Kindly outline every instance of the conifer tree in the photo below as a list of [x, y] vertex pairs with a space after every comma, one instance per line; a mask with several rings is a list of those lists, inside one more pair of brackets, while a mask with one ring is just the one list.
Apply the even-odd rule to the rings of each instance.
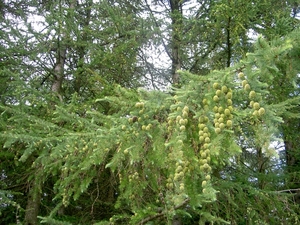
[[[37, 32], [26, 21], [24, 30], [15, 28], [2, 20], [1, 26], [11, 30], [15, 38], [11, 40], [11, 33], [1, 32], [3, 45], [0, 65], [2, 84], [6, 91], [1, 91], [1, 118], [0, 122], [1, 162], [1, 197], [0, 213], [6, 216], [0, 223], [17, 223], [21, 219], [26, 224], [48, 223], [53, 224], [76, 224], [79, 220], [85, 224], [188, 224], [209, 222], [219, 224], [263, 223], [267, 224], [282, 223], [297, 224], [299, 207], [292, 192], [297, 189], [298, 175], [297, 122], [299, 118], [299, 29], [289, 34], [293, 26], [273, 23], [283, 29], [273, 29], [271, 25], [260, 31], [266, 38], [260, 37], [254, 47], [254, 52], [249, 54], [240, 62], [232, 66], [230, 62], [238, 61], [249, 47], [239, 42], [249, 28], [254, 29], [259, 20], [273, 25], [263, 10], [258, 16], [248, 15], [251, 19], [232, 15], [245, 2], [239, 1], [214, 2], [206, 1], [194, 20], [189, 20], [181, 11], [180, 1], [173, 9], [173, 34], [169, 40], [173, 47], [176, 40], [178, 63], [189, 70], [193, 64], [195, 75], [187, 71], [175, 71], [180, 77], [181, 87], [175, 88], [170, 92], [135, 90], [139, 83], [138, 52], [152, 34], [145, 31], [139, 2], [105, 1], [98, 2], [88, 1], [42, 1], [43, 10], [39, 12], [45, 19], [43, 32]], [[211, 27], [211, 33], [191, 43], [187, 34], [199, 35], [199, 31], [204, 31], [205, 24], [213, 24], [203, 19], [222, 9], [217, 25]], [[286, 147], [287, 161], [281, 164], [273, 146], [282, 137]], [[216, 38], [215, 42], [208, 42], [215, 33], [226, 39]], [[284, 167], [287, 163], [290, 179], [285, 179]], [[197, 64], [198, 53], [203, 56], [202, 66]], [[195, 58], [194, 64], [187, 61], [190, 55]], [[264, 2], [253, 11], [259, 12], [258, 8], [264, 9]], [[234, 9], [226, 4], [235, 4], [240, 6]], [[198, 71], [205, 71], [206, 76], [199, 76]], [[238, 22], [249, 25], [245, 30]], [[220, 61], [209, 62], [220, 56]], [[206, 46], [200, 49], [198, 43], [202, 43]], [[184, 33], [185, 24], [188, 32]]]
[[[37, 171], [41, 168], [45, 177], [59, 176], [54, 185], [56, 195], [55, 200], [67, 207], [72, 202], [78, 200], [96, 181], [99, 191], [103, 189], [105, 171], [110, 171], [109, 181], [117, 190], [105, 193], [112, 198], [111, 204], [118, 208], [107, 223], [144, 224], [150, 221], [157, 223], [175, 223], [173, 219], [179, 217], [183, 223], [188, 224], [192, 221], [239, 224], [246, 219], [250, 222], [261, 221], [268, 223], [283, 221], [288, 217], [291, 223], [297, 223], [297, 205], [292, 202], [286, 194], [280, 192], [282, 187], [279, 182], [267, 180], [267, 167], [274, 159], [270, 144], [274, 141], [284, 114], [289, 114], [293, 108], [298, 107], [299, 97], [290, 98], [274, 104], [267, 101], [272, 93], [269, 82], [277, 75], [265, 69], [273, 71], [275, 65], [264, 63], [277, 56], [289, 55], [298, 48], [297, 31], [284, 39], [270, 45], [262, 37], [258, 40], [256, 52], [248, 55], [247, 59], [233, 67], [219, 71], [213, 71], [208, 77], [201, 77], [185, 72], [180, 72], [186, 83], [171, 96], [165, 93], [140, 91], [136, 92], [117, 86], [112, 89], [112, 95], [97, 99], [90, 105], [85, 106], [84, 116], [78, 112], [79, 107], [76, 94], [67, 107], [57, 106], [51, 120], [45, 121], [32, 116], [27, 119], [31, 122], [31, 130], [41, 134], [41, 130], [48, 129], [47, 134], [43, 137], [12, 133], [1, 135], [7, 138], [7, 145], [22, 140], [28, 144], [20, 160], [25, 160], [38, 150], [42, 149], [32, 166]], [[243, 167], [243, 163], [252, 163], [242, 159], [241, 153], [251, 155], [254, 151], [258, 161], [253, 161], [253, 172], [250, 178], [243, 178], [230, 172], [231, 165]], [[246, 195], [249, 200], [245, 209], [234, 210], [234, 204], [246, 204], [242, 201]], [[97, 105], [101, 106], [109, 104], [110, 111], [104, 115]], [[55, 219], [54, 214], [59, 208], [59, 204], [45, 221]], [[279, 210], [288, 203], [289, 212]], [[227, 201], [231, 202], [231, 207], [220, 207]], [[19, 112], [14, 110], [14, 116]], [[234, 200], [236, 194], [239, 198]]]
[[[19, 12], [24, 16], [16, 20], [12, 17], [1, 23], [4, 32], [11, 30], [12, 34], [3, 32], [2, 38], [3, 46], [8, 47], [1, 58], [1, 76], [3, 88], [1, 92], [1, 113], [4, 113], [2, 118], [1, 129], [4, 132], [10, 131], [16, 134], [21, 140], [12, 147], [7, 149], [8, 142], [3, 139], [1, 141], [4, 150], [2, 168], [4, 180], [3, 188], [24, 193], [24, 198], [18, 199], [18, 195], [14, 193], [14, 199], [21, 203], [19, 206], [23, 209], [22, 214], [26, 224], [37, 224], [37, 215], [48, 215], [47, 207], [40, 206], [39, 199], [50, 205], [53, 197], [53, 183], [57, 178], [53, 175], [51, 182], [43, 171], [31, 167], [32, 162], [42, 153], [42, 149], [34, 150], [31, 141], [25, 140], [22, 134], [26, 133], [36, 140], [43, 138], [47, 131], [42, 131], [44, 126], [52, 119], [52, 114], [56, 106], [72, 100], [72, 96], [76, 92], [81, 97], [73, 98], [82, 103], [96, 95], [106, 96], [110, 91], [110, 85], [116, 81], [125, 86], [134, 87], [140, 84], [137, 80], [138, 74], [131, 74], [135, 67], [135, 56], [138, 46], [143, 40], [137, 40], [137, 34], [132, 31], [133, 26], [131, 22], [135, 20], [135, 25], [139, 24], [138, 19], [133, 18], [130, 5], [126, 5], [128, 20], [120, 20], [120, 16], [126, 14], [118, 7], [113, 7], [106, 2], [96, 3], [89, 1], [74, 6], [75, 2], [54, 1], [50, 2], [43, 1], [40, 8], [34, 12], [43, 17], [37, 24], [42, 31], [36, 31], [29, 21], [29, 15], [25, 14], [26, 10]], [[110, 110], [109, 103], [97, 108], [104, 113]], [[35, 130], [32, 122], [36, 119], [41, 122]], [[121, 29], [118, 35], [112, 34], [113, 29]], [[125, 66], [118, 71], [114, 69], [121, 63]], [[104, 19], [99, 21], [94, 19], [100, 15]], [[85, 108], [83, 104], [80, 110], [83, 116]], [[22, 29], [12, 26], [17, 23]], [[29, 149], [20, 160], [25, 149]], [[59, 207], [59, 214], [63, 214], [63, 210]], [[15, 40], [9, 39], [13, 33]], [[13, 117], [14, 112], [21, 117]], [[20, 171], [20, 173], [10, 172], [14, 170]], [[50, 200], [45, 197], [41, 198], [44, 193]], [[22, 130], [18, 130], [21, 127], [17, 124], [22, 124]], [[28, 120], [21, 121], [26, 116]], [[4, 211], [11, 209], [4, 207]], [[102, 34], [98, 29], [103, 29]], [[127, 52], [122, 51], [129, 48]], [[114, 51], [110, 52], [113, 46]]]

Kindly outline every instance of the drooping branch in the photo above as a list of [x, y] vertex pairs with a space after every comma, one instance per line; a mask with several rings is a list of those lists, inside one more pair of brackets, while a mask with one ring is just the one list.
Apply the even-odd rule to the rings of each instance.
[[[165, 217], [167, 213], [167, 211], [163, 211], [163, 212], [158, 213], [154, 215], [147, 217], [138, 223], [138, 225], [142, 225], [147, 223], [148, 222], [161, 217]], [[175, 210], [180, 208], [186, 205], [190, 200], [188, 197], [187, 199], [186, 199], [180, 204], [174, 207]]]
[[291, 193], [300, 191], [300, 188], [295, 188], [297, 189], [288, 189], [277, 191], [277, 193], [290, 192]]
[[[157, 21], [154, 15], [153, 16], [153, 11], [150, 7], [147, 1], [148, 0], [145, 0], [145, 4], [146, 4], [148, 10], [149, 10], [151, 17], [152, 18], [154, 22], [156, 27], [159, 28], [160, 28], [160, 26]], [[166, 43], [165, 42], [163, 38], [162, 39], [162, 43], [164, 47], [166, 53], [171, 60], [172, 58], [172, 57], [171, 53], [170, 53]]]

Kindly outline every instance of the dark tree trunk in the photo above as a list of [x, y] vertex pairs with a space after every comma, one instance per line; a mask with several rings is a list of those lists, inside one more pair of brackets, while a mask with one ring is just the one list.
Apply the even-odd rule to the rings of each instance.
[[300, 119], [294, 119], [291, 121], [285, 120], [283, 131], [283, 135], [285, 147], [285, 151], [287, 170], [286, 170], [289, 176], [288, 182], [289, 182], [287, 186], [291, 189], [300, 188], [300, 142], [299, 137], [300, 123]]
[[268, 159], [265, 158], [261, 147], [258, 147], [257, 150], [257, 165], [258, 181], [258, 186], [260, 189], [264, 189], [265, 185], [264, 174], [265, 176], [266, 171], [265, 167], [265, 163], [266, 163]]
[[286, 140], [283, 142], [285, 143], [286, 159], [287, 167], [287, 171], [289, 174], [289, 183], [288, 187], [292, 189], [296, 188], [300, 188], [300, 151], [299, 146], [297, 147], [292, 141]]
[[227, 58], [226, 67], [230, 67], [231, 63], [232, 54], [231, 51], [232, 46], [231, 45], [231, 36], [230, 38], [231, 34], [230, 32], [231, 26], [231, 17], [229, 17], [227, 23], [226, 33], [227, 35], [226, 41], [227, 43], [226, 42], [227, 46]]
[[[84, 72], [84, 58], [86, 54], [86, 48], [84, 45], [80, 45], [77, 49], [79, 57], [78, 61], [77, 62], [77, 70], [75, 74], [74, 88], [75, 92], [80, 93], [81, 88], [86, 81], [86, 76]], [[87, 1], [84, 12], [85, 14], [83, 23], [81, 24], [82, 28], [83, 26], [81, 35], [78, 41], [82, 41], [84, 43], [88, 43], [90, 38], [86, 31], [84, 30], [88, 30], [89, 25], [91, 18], [91, 10], [93, 2], [91, 1]]]
[[182, 9], [182, 1], [180, 0], [170, 0], [171, 15], [172, 27], [171, 49], [172, 55], [172, 80], [173, 84], [178, 84], [180, 80], [177, 71], [181, 69], [181, 44], [182, 46], [181, 39], [181, 35], [183, 26]]

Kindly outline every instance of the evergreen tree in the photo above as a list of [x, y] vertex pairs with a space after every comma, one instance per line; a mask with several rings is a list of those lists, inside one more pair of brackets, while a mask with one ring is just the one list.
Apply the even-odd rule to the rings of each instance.
[[[267, 101], [272, 93], [269, 83], [270, 74], [266, 72], [266, 59], [273, 58], [277, 55], [283, 56], [291, 53], [298, 48], [297, 31], [279, 42], [269, 46], [265, 40], [259, 39], [256, 52], [249, 54], [247, 59], [227, 70], [212, 72], [208, 77], [199, 77], [183, 71], [180, 75], [189, 81], [172, 96], [159, 92], [131, 91], [115, 85], [111, 95], [98, 99], [91, 104], [84, 107], [86, 111], [82, 114], [75, 94], [69, 106], [57, 106], [52, 118], [46, 121], [35, 117], [28, 117], [28, 122], [24, 123], [30, 125], [32, 134], [18, 134], [13, 130], [2, 135], [6, 140], [6, 147], [11, 143], [24, 142], [26, 147], [20, 159], [24, 161], [38, 150], [39, 154], [32, 165], [44, 177], [59, 176], [54, 185], [56, 195], [55, 199], [66, 207], [72, 202], [78, 200], [81, 194], [89, 191], [95, 182], [98, 192], [105, 190], [108, 197], [104, 202], [118, 208], [107, 223], [144, 224], [150, 221], [157, 223], [174, 223], [177, 217], [187, 225], [193, 221], [241, 224], [245, 219], [253, 223], [258, 220], [267, 223], [289, 219], [289, 223], [298, 223], [297, 207], [286, 193], [279, 192], [282, 187], [281, 180], [268, 180], [267, 173], [277, 172], [267, 167], [275, 161], [271, 145], [282, 119], [282, 115], [287, 114], [298, 105], [299, 97], [290, 98], [274, 104]], [[253, 167], [253, 173], [247, 173], [249, 177], [245, 177], [233, 172], [232, 165], [240, 172], [246, 163]], [[111, 108], [109, 113], [103, 114], [98, 106], [107, 105]], [[241, 157], [241, 153], [250, 155], [255, 152], [256, 158], [251, 157], [246, 161]], [[59, 204], [45, 221], [53, 217], [60, 206]], [[233, 208], [243, 204], [248, 206], [237, 211]], [[220, 207], [227, 201], [232, 202], [231, 207]], [[114, 189], [105, 189], [107, 179]], [[289, 212], [279, 210], [288, 203]], [[14, 119], [20, 116], [20, 112], [13, 110]], [[45, 137], [41, 135], [46, 128]], [[108, 170], [109, 177], [104, 176]], [[250, 201], [243, 202], [246, 197]], [[97, 195], [93, 201], [98, 201]], [[236, 195], [240, 197], [235, 200]]]
[[[161, 20], [150, 6], [139, 1], [40, 1], [38, 14], [44, 19], [39, 22], [41, 31], [37, 32], [29, 22], [29, 8], [22, 11], [12, 10], [13, 4], [5, 4], [2, 11], [19, 13], [17, 18], [3, 17], [1, 33], [1, 86], [0, 125], [1, 159], [0, 213], [4, 216], [0, 223], [14, 223], [37, 224], [41, 222], [52, 224], [202, 224], [211, 222], [217, 224], [250, 224], [299, 223], [297, 195], [299, 176], [299, 145], [297, 139], [299, 116], [299, 30], [295, 28], [297, 20], [290, 10], [297, 11], [296, 2], [258, 1], [251, 4], [237, 1], [202, 1], [189, 17], [183, 9], [192, 1], [158, 1], [161, 6], [166, 5], [165, 17]], [[170, 74], [175, 84], [180, 78], [180, 87], [173, 88], [171, 93], [136, 89], [141, 83], [143, 65], [150, 65], [140, 53], [150, 43], [157, 47], [156, 42], [164, 44], [172, 60]], [[252, 48], [246, 34], [251, 29], [263, 34]], [[281, 159], [277, 149], [272, 149], [278, 141], [285, 144], [286, 157]], [[167, 29], [169, 39], [158, 35], [164, 34], [163, 27]], [[281, 12], [278, 6], [286, 4]], [[38, 7], [33, 0], [30, 5]], [[273, 20], [271, 15], [281, 19]], [[246, 54], [250, 49], [254, 49], [252, 53]]]
[[[4, 50], [1, 59], [1, 79], [8, 82], [1, 83], [3, 87], [1, 95], [2, 106], [1, 113], [3, 113], [1, 129], [5, 132], [9, 130], [17, 135], [27, 132], [32, 137], [36, 136], [35, 140], [45, 137], [47, 131], [42, 132], [47, 121], [51, 121], [53, 112], [56, 104], [61, 105], [75, 98], [79, 105], [93, 97], [109, 95], [110, 85], [116, 82], [129, 87], [135, 87], [139, 85], [138, 74], [134, 72], [136, 51], [143, 40], [137, 40], [137, 35], [133, 29], [140, 23], [131, 11], [135, 9], [127, 4], [127, 14], [118, 7], [113, 7], [106, 2], [96, 3], [89, 1], [78, 3], [74, 1], [69, 2], [57, 1], [51, 2], [43, 1], [38, 10], [33, 13], [26, 9], [18, 11], [22, 16], [15, 20], [14, 16], [2, 22], [3, 30], [2, 36], [3, 48], [9, 48]], [[20, 201], [17, 194], [14, 198], [25, 211], [25, 224], [38, 224], [37, 215], [47, 215], [52, 208], [53, 184], [58, 177], [49, 177], [40, 170], [36, 170], [30, 166], [37, 156], [38, 157], [42, 150], [33, 151], [32, 144], [22, 139], [11, 148], [7, 148], [8, 142], [3, 141], [3, 156], [1, 166], [3, 176], [3, 189], [24, 193]], [[36, 30], [29, 20], [30, 13], [45, 18], [37, 23], [40, 31]], [[98, 108], [102, 113], [107, 113], [111, 108], [108, 103]], [[34, 129], [32, 123], [32, 118], [39, 119], [39, 128]], [[30, 157], [26, 155], [17, 162], [26, 149], [29, 149]], [[125, 64], [121, 70], [115, 70], [120, 63]], [[81, 115], [84, 115], [86, 109], [81, 104]], [[121, 20], [120, 16], [128, 16], [127, 20]], [[28, 118], [27, 122], [21, 120], [24, 116]], [[118, 35], [114, 34], [116, 29], [120, 31]], [[58, 212], [63, 216], [63, 208]], [[13, 4], [3, 7], [9, 9]], [[3, 207], [4, 212], [11, 209]], [[72, 96], [78, 92], [78, 98]], [[20, 116], [13, 117], [14, 112]], [[34, 2], [29, 2], [35, 8]], [[11, 34], [15, 39], [11, 41]], [[15, 221], [13, 216], [10, 222]], [[44, 207], [43, 203], [50, 206]], [[104, 20], [96, 20], [97, 17]], [[124, 49], [130, 50], [124, 53]]]

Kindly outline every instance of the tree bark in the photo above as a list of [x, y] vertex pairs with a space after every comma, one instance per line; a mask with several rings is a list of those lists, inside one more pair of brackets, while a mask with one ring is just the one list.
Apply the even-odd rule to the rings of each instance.
[[181, 59], [181, 44], [182, 46], [181, 40], [181, 36], [183, 25], [182, 5], [182, 1], [178, 0], [170, 0], [171, 15], [172, 27], [171, 48], [172, 56], [172, 80], [173, 84], [177, 84], [180, 82], [179, 75], [177, 71], [181, 69], [182, 64]]
[[228, 67], [229, 68], [231, 64], [231, 59], [232, 55], [231, 50], [232, 46], [231, 48], [231, 36], [230, 38], [231, 34], [230, 32], [231, 26], [231, 17], [229, 17], [227, 23], [226, 32], [227, 38], [226, 36], [227, 52], [227, 58], [226, 67]]
[[288, 140], [286, 140], [284, 141], [285, 145], [286, 159], [287, 167], [287, 171], [289, 175], [288, 184], [288, 188], [292, 188], [291, 189], [300, 187], [300, 178], [299, 174], [300, 162], [300, 157], [299, 148], [297, 148], [293, 142]]
[[64, 74], [64, 69], [66, 54], [66, 48], [62, 46], [61, 40], [58, 40], [59, 44], [56, 60], [56, 64], [54, 68], [54, 78], [51, 89], [52, 89], [53, 92], [56, 93], [62, 103], [63, 100], [61, 95], [61, 91]]
[[262, 190], [264, 189], [265, 185], [265, 181], [263, 177], [264, 176], [266, 172], [265, 167], [266, 160], [263, 154], [262, 149], [263, 148], [259, 147], [257, 149], [257, 165], [258, 181], [258, 187]]
[[25, 220], [24, 218], [25, 225], [37, 225], [38, 223], [38, 217], [41, 197], [41, 193], [40, 188], [41, 190], [41, 185], [40, 181], [35, 180], [35, 181], [31, 183], [29, 189], [28, 193], [28, 197], [26, 209], [25, 214]]
[[[62, 85], [64, 77], [64, 70], [66, 57], [67, 51], [67, 42], [66, 40], [68, 36], [67, 32], [63, 32], [58, 34], [58, 43], [56, 59], [56, 63], [54, 69], [54, 77], [51, 89], [59, 98], [61, 102], [63, 101], [61, 93], [62, 89]], [[70, 1], [70, 3], [69, 7], [70, 11], [74, 10], [75, 8], [76, 1], [72, 0], [74, 1]], [[68, 19], [72, 19], [70, 13], [67, 15]], [[60, 24], [62, 24], [62, 21], [59, 21]], [[60, 4], [60, 10], [62, 6]]]
[[299, 188], [300, 186], [300, 179], [299, 175], [300, 163], [300, 151], [299, 153], [300, 146], [299, 137], [298, 133], [300, 128], [300, 119], [287, 120], [287, 118], [284, 123], [283, 130], [283, 136], [285, 147], [285, 151], [287, 170], [286, 170], [289, 176], [287, 187], [292, 189], [295, 188]]
[[[78, 45], [80, 46], [76, 49], [78, 52], [79, 58], [77, 62], [77, 70], [75, 74], [74, 89], [77, 93], [80, 93], [81, 87], [83, 86], [83, 82], [86, 82], [86, 77], [84, 73], [84, 58], [86, 54], [86, 47], [82, 45]], [[83, 18], [84, 17], [83, 21], [81, 25], [82, 27], [82, 32], [79, 41], [81, 41], [87, 44], [90, 40], [91, 41], [89, 36], [85, 30], [88, 30], [89, 25], [91, 18], [91, 10], [93, 2], [94, 1], [87, 1], [85, 7], [84, 13]]]

